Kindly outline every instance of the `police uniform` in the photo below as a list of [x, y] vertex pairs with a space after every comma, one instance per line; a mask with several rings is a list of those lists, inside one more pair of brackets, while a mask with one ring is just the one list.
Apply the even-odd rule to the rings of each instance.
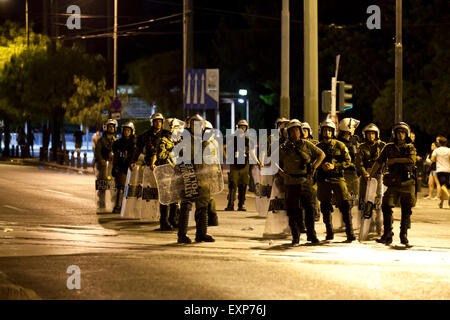
[[[325, 154], [325, 159], [323, 163], [327, 162], [334, 165], [334, 169], [326, 171], [320, 166], [317, 171], [318, 189], [318, 198], [320, 202], [320, 207], [323, 217], [323, 222], [325, 223], [327, 235], [325, 240], [331, 240], [334, 238], [331, 214], [333, 210], [331, 199], [333, 193], [337, 203], [337, 207], [340, 209], [346, 229], [347, 241], [352, 242], [355, 238], [353, 232], [351, 213], [351, 196], [348, 191], [344, 176], [344, 170], [351, 165], [351, 159], [347, 147], [341, 142], [332, 138], [329, 144], [323, 140], [317, 145]], [[330, 127], [335, 130], [334, 124], [331, 120], [327, 120], [321, 127]]]
[[[238, 191], [238, 211], [246, 211], [244, 206], [246, 198], [246, 192], [250, 177], [249, 176], [250, 164], [249, 166], [250, 146], [250, 139], [242, 130], [238, 129], [233, 135], [234, 151], [234, 159], [233, 164], [230, 165], [229, 181], [228, 184], [229, 189], [228, 200], [228, 204], [225, 210], [228, 211], [234, 211], [234, 203], [236, 195], [236, 188]], [[238, 150], [238, 146], [237, 141], [240, 138], [244, 138], [244, 150]], [[243, 164], [238, 163], [238, 159], [240, 158], [239, 153], [243, 151], [245, 160]], [[248, 129], [248, 123], [247, 126]]]
[[[162, 134], [156, 149], [156, 166], [168, 164], [171, 157], [171, 153], [176, 144], [171, 137], [172, 133], [170, 131], [162, 129]], [[160, 226], [161, 230], [165, 231], [169, 231], [173, 229], [178, 227], [178, 203], [173, 203], [169, 205], [160, 204]]]
[[[280, 167], [284, 170], [285, 200], [286, 208], [293, 239], [292, 244], [299, 243], [299, 238], [303, 221], [302, 214], [298, 204], [300, 204], [305, 213], [305, 217], [307, 233], [307, 240], [313, 243], [318, 243], [314, 226], [314, 192], [312, 184], [310, 165], [323, 154], [322, 150], [317, 147], [313, 144], [305, 139], [301, 139], [295, 142], [288, 140], [280, 147]], [[301, 127], [300, 121], [298, 126]]]
[[[195, 202], [197, 214], [196, 225], [196, 242], [214, 242], [214, 238], [207, 234], [207, 221], [208, 217], [207, 212], [209, 203], [211, 198], [210, 185], [210, 180], [209, 171], [202, 157], [202, 163], [193, 165], [197, 177], [198, 187], [198, 197], [194, 200], [184, 200], [181, 202], [180, 211], [178, 235], [178, 243], [191, 243], [191, 241], [187, 234], [189, 214], [192, 208], [193, 202]], [[191, 147], [191, 161], [193, 162], [195, 154], [203, 154], [206, 147], [205, 141], [195, 143], [195, 140], [202, 140], [202, 137], [196, 136], [194, 134], [194, 129], [189, 124], [189, 130], [191, 134], [187, 143], [190, 143]], [[188, 122], [194, 123], [201, 120], [202, 125], [202, 129], [204, 129], [204, 121], [202, 117], [198, 115], [195, 115], [190, 118]]]
[[[317, 180], [315, 176], [311, 178], [313, 178], [314, 204], [314, 219], [316, 222], [320, 220], [320, 217], [319, 202], [317, 198]], [[314, 139], [314, 138], [311, 133], [311, 128], [309, 124], [310, 123], [304, 122], [302, 125], [303, 129], [308, 129], [308, 137], [306, 137], [307, 140], [312, 143], [313, 143], [316, 147], [319, 142], [318, 140]]]
[[129, 128], [133, 131], [129, 137], [125, 137], [122, 132], [122, 137], [114, 142], [112, 147], [114, 156], [113, 159], [113, 175], [115, 178], [116, 187], [117, 191], [117, 196], [115, 206], [113, 212], [116, 213], [120, 213], [125, 186], [128, 169], [130, 165], [135, 151], [136, 145], [136, 139], [134, 135], [134, 124], [131, 128], [130, 123], [126, 123], [122, 128]]
[[[394, 125], [392, 132], [395, 141], [387, 144], [376, 161], [379, 167], [390, 159], [397, 158], [405, 158], [409, 159], [409, 163], [405, 164], [401, 163], [396, 163], [387, 167], [387, 172], [383, 178], [383, 182], [387, 189], [383, 196], [382, 203], [382, 209], [384, 222], [384, 232], [382, 237], [376, 241], [387, 244], [391, 244], [393, 235], [392, 228], [393, 224], [392, 209], [398, 201], [400, 201], [401, 211], [400, 239], [403, 244], [408, 244], [407, 231], [410, 227], [410, 217], [412, 213], [412, 208], [416, 203], [414, 170], [416, 159], [416, 150], [409, 137], [409, 127], [405, 122]], [[400, 129], [407, 131], [406, 143], [399, 145], [396, 136], [396, 131]]]
[[[360, 182], [360, 189], [359, 193], [360, 199], [360, 204], [362, 204], [364, 199], [366, 195], [367, 181], [366, 177], [369, 175], [369, 172], [376, 160], [379, 156], [386, 143], [379, 139], [379, 129], [373, 124], [368, 124], [363, 130], [363, 136], [368, 132], [375, 132], [376, 137], [374, 142], [366, 141], [359, 145], [358, 153], [356, 154], [355, 161], [355, 165], [358, 173], [362, 178]], [[382, 185], [381, 176], [381, 168], [372, 176], [377, 179], [378, 184], [377, 185], [376, 197], [375, 199], [378, 215], [381, 205], [381, 191]], [[360, 210], [363, 210], [362, 206], [360, 206]]]
[[[107, 179], [107, 172], [106, 161], [113, 161], [113, 143], [118, 139], [115, 136], [117, 125], [117, 121], [113, 120], [109, 120], [107, 123], [106, 127], [106, 131], [109, 125], [114, 125], [114, 133], [103, 132], [102, 136], [99, 140], [96, 145], [94, 156], [95, 156], [95, 162], [97, 167], [98, 173], [97, 179], [102, 180]], [[99, 203], [99, 207], [104, 209], [105, 205], [105, 190], [98, 190]]]

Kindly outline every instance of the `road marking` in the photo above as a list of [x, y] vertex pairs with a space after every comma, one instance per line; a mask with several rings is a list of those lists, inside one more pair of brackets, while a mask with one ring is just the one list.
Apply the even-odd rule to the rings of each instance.
[[68, 196], [72, 196], [72, 194], [67, 193], [53, 190], [47, 189], [45, 191], [56, 193]]
[[18, 208], [8, 205], [4, 205], [2, 206], [8, 208], [18, 211], [22, 212], [25, 210]]

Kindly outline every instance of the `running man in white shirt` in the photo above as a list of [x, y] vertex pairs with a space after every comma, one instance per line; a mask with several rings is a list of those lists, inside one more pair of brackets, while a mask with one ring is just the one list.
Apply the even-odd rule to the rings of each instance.
[[431, 158], [431, 162], [436, 162], [436, 170], [439, 181], [441, 185], [441, 189], [440, 202], [439, 207], [442, 208], [444, 200], [449, 199], [449, 207], [450, 205], [450, 201], [449, 197], [448, 188], [450, 188], [450, 148], [447, 147], [447, 140], [444, 136], [439, 136], [435, 139], [439, 147], [433, 151]]

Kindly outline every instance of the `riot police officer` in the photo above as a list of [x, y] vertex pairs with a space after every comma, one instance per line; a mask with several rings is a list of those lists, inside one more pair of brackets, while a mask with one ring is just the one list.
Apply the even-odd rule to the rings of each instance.
[[[238, 129], [232, 136], [234, 147], [234, 159], [233, 164], [230, 165], [230, 170], [228, 186], [229, 186], [228, 203], [227, 207], [224, 209], [227, 211], [234, 211], [234, 205], [236, 190], [238, 188], [238, 211], [246, 211], [245, 205], [245, 198], [247, 186], [249, 183], [249, 157], [252, 157], [258, 165], [262, 166], [255, 154], [255, 150], [251, 148], [249, 136], [245, 134], [249, 127], [247, 120], [240, 120], [237, 125]], [[238, 150], [238, 139], [244, 139], [244, 150]], [[239, 153], [243, 154], [245, 161], [244, 163], [238, 163]]]
[[370, 172], [370, 177], [375, 177], [378, 170], [383, 164], [387, 165], [388, 172], [383, 176], [383, 182], [387, 189], [383, 196], [382, 205], [384, 232], [381, 238], [376, 241], [388, 245], [392, 243], [393, 234], [392, 229], [393, 222], [392, 209], [395, 205], [400, 200], [401, 210], [400, 240], [403, 245], [409, 245], [407, 237], [407, 231], [410, 227], [410, 217], [412, 213], [412, 208], [415, 204], [416, 199], [415, 190], [416, 186], [414, 169], [416, 160], [416, 150], [410, 137], [410, 126], [404, 122], [399, 122], [392, 127], [392, 136], [394, 141], [386, 144], [380, 155], [376, 161]]
[[113, 159], [113, 175], [115, 178], [116, 187], [117, 191], [117, 195], [114, 210], [113, 208], [113, 213], [120, 213], [125, 186], [128, 169], [130, 167], [131, 161], [135, 151], [136, 145], [135, 132], [135, 128], [133, 122], [126, 122], [122, 127], [122, 137], [114, 142], [112, 147], [114, 156]]
[[[164, 121], [161, 137], [157, 146], [156, 153], [152, 156], [151, 165], [152, 170], [155, 166], [167, 164], [171, 162], [171, 152], [179, 140], [175, 141], [171, 135], [184, 126], [183, 122], [175, 118], [169, 118]], [[160, 204], [160, 230], [165, 231], [170, 231], [174, 228], [178, 228], [178, 203], [173, 203], [169, 205]]]
[[[117, 140], [116, 133], [118, 124], [116, 120], [109, 119], [106, 124], [106, 132], [103, 132], [102, 136], [97, 143], [95, 150], [95, 161], [99, 175], [98, 179], [106, 179], [107, 162], [111, 162], [113, 159], [113, 143]], [[99, 190], [98, 194], [99, 198], [98, 208], [105, 208], [105, 190]]]
[[[358, 153], [356, 154], [355, 161], [357, 172], [361, 177], [359, 194], [360, 196], [360, 203], [363, 203], [362, 198], [364, 200], [367, 186], [367, 182], [370, 176], [369, 173], [375, 161], [379, 156], [386, 143], [380, 140], [380, 129], [375, 124], [371, 123], [363, 127], [362, 133], [365, 140], [359, 147]], [[376, 196], [376, 201], [379, 205], [381, 202], [381, 170], [379, 170], [373, 174], [378, 182]], [[368, 218], [370, 218], [371, 211], [366, 213]], [[377, 215], [380, 215], [379, 210], [377, 207]], [[360, 207], [361, 211], [364, 208]]]
[[[142, 134], [137, 137], [136, 150], [133, 159], [133, 163], [137, 162], [138, 159], [141, 153], [145, 153], [145, 163], [150, 166], [152, 158], [156, 154], [156, 150], [163, 133], [163, 129], [164, 117], [161, 113], [154, 113], [150, 118], [150, 122], [151, 128]], [[151, 168], [154, 169], [154, 166]]]
[[[189, 141], [183, 143], [189, 143], [191, 146], [191, 154], [190, 156], [191, 162], [194, 162], [194, 167], [198, 182], [198, 197], [194, 200], [188, 200], [188, 199], [181, 201], [178, 236], [178, 243], [191, 243], [191, 239], [187, 235], [187, 231], [189, 215], [194, 201], [197, 209], [196, 230], [195, 242], [213, 242], [215, 241], [213, 237], [207, 234], [207, 224], [208, 214], [207, 216], [208, 205], [211, 198], [211, 192], [208, 171], [208, 164], [204, 163], [203, 156], [200, 164], [195, 164], [194, 157], [195, 154], [202, 154], [206, 145], [203, 142], [202, 137], [205, 126], [205, 121], [200, 115], [196, 114], [189, 118], [187, 122], [187, 128], [190, 134]], [[200, 145], [201, 150], [197, 150]]]
[[351, 165], [351, 159], [347, 147], [341, 142], [335, 139], [336, 125], [332, 120], [327, 119], [321, 123], [321, 140], [317, 146], [325, 153], [325, 159], [322, 163], [317, 172], [318, 186], [318, 198], [320, 202], [320, 207], [323, 217], [323, 221], [326, 227], [326, 240], [332, 240], [334, 236], [331, 215], [333, 208], [331, 201], [332, 193], [334, 194], [345, 225], [347, 238], [346, 242], [351, 242], [356, 239], [353, 232], [351, 213], [351, 197], [348, 191], [344, 176], [344, 170]]
[[344, 169], [344, 176], [347, 186], [348, 190], [352, 197], [352, 205], [356, 203], [358, 198], [359, 188], [359, 179], [356, 171], [355, 160], [356, 155], [358, 151], [359, 144], [358, 137], [354, 133], [360, 122], [361, 121], [351, 118], [343, 118], [339, 123], [339, 127], [338, 140], [345, 144], [349, 152], [351, 159], [351, 164]]
[[306, 138], [307, 140], [311, 142], [315, 145], [316, 145], [320, 142], [314, 138], [312, 134], [312, 130], [308, 122], [303, 122], [302, 125], [303, 130], [303, 134]]
[[280, 148], [280, 174], [283, 176], [285, 185], [285, 198], [286, 208], [292, 235], [292, 244], [298, 244], [299, 240], [302, 216], [299, 207], [299, 202], [305, 213], [305, 219], [307, 231], [307, 240], [315, 244], [319, 242], [316, 235], [314, 227], [314, 194], [311, 177], [325, 157], [324, 152], [306, 139], [303, 135], [302, 124], [299, 120], [294, 119], [289, 122], [287, 129], [288, 133], [288, 139]]

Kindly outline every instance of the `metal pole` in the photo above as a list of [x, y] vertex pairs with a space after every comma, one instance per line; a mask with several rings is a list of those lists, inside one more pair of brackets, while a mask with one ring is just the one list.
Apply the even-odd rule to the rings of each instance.
[[280, 107], [280, 117], [290, 118], [290, 94], [289, 96], [290, 85], [290, 23], [289, 0], [283, 0], [282, 3], [281, 24], [282, 22], [281, 31], [281, 84]]
[[309, 123], [313, 132], [316, 133], [318, 132], [319, 119], [318, 114], [318, 21], [317, 0], [304, 0], [304, 117], [305, 121]]
[[26, 0], [25, 6], [26, 20], [26, 29], [27, 45], [27, 49], [29, 46], [29, 25], [28, 8], [28, 0]]
[[[184, 101], [186, 94], [186, 79], [187, 59], [187, 0], [183, 0], [183, 91], [182, 89], [183, 97], [183, 101]], [[186, 111], [183, 104], [183, 121], [186, 117]]]
[[114, 29], [113, 33], [114, 51], [114, 63], [113, 61], [114, 66], [113, 73], [113, 85], [114, 99], [117, 95], [117, 18], [118, 4], [118, 0], [114, 0]]
[[234, 133], [235, 129], [235, 103], [233, 99], [231, 102], [231, 132]]
[[403, 52], [402, 44], [402, 0], [396, 0], [396, 32], [395, 55], [395, 123], [402, 121], [403, 117], [402, 108], [402, 93], [403, 89], [402, 84], [402, 68], [403, 70], [402, 62], [402, 50]]
[[249, 100], [250, 99], [246, 98], [246, 121], [249, 122]]

